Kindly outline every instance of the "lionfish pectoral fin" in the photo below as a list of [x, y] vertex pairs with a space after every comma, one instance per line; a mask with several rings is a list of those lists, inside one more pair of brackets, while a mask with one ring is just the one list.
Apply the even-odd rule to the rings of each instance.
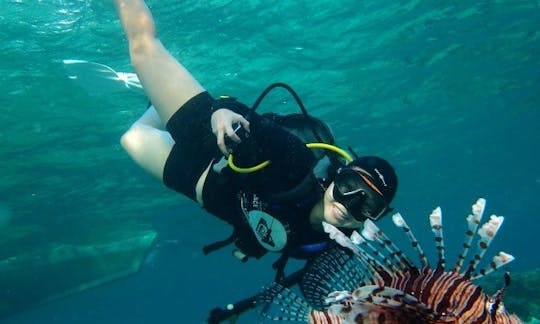
[[269, 286], [264, 288], [258, 295], [256, 302], [259, 306], [259, 313], [265, 318], [276, 321], [300, 321], [307, 322], [312, 309], [308, 303], [289, 289], [275, 282]]
[[351, 256], [348, 251], [339, 247], [335, 247], [325, 251], [314, 260], [306, 269], [303, 277], [299, 285], [302, 293], [307, 302], [314, 308], [320, 310], [325, 309], [330, 303], [336, 300], [328, 300], [333, 297], [332, 292], [341, 291], [352, 291], [361, 284], [362, 286], [367, 274], [363, 273], [363, 268], [356, 259]]

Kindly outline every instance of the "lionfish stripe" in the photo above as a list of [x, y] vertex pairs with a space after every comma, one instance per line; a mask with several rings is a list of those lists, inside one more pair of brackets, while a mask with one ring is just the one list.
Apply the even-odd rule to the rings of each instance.
[[[464, 309], [466, 305], [472, 301], [470, 297], [476, 287], [470, 283], [470, 281], [462, 276], [454, 273], [450, 273], [452, 276], [452, 280], [448, 282], [448, 285], [440, 288], [443, 294], [439, 295], [437, 299], [433, 300], [433, 305], [436, 305], [434, 310], [438, 313], [443, 313], [446, 309], [450, 308], [455, 309], [460, 307], [461, 304]], [[457, 310], [453, 313], [459, 313]]]
[[428, 299], [427, 303], [431, 305], [436, 305], [435, 311], [439, 312], [445, 309], [447, 301], [445, 298], [446, 294], [449, 290], [452, 291], [457, 288], [457, 276], [452, 273], [442, 273], [434, 282], [434, 284], [431, 290], [431, 293]]
[[486, 298], [484, 294], [480, 288], [475, 286], [472, 293], [468, 293], [468, 295], [464, 295], [465, 298], [463, 306], [465, 306], [458, 312], [456, 312], [460, 320], [461, 320], [465, 323], [482, 323], [485, 318], [487, 314], [485, 307], [486, 302]]
[[435, 269], [437, 270], [432, 269], [428, 269], [427, 275], [423, 279], [420, 283], [421, 286], [419, 290], [416, 291], [419, 299], [426, 302], [429, 305], [434, 305], [428, 301], [432, 295], [434, 291], [434, 287], [440, 279], [441, 275], [445, 273], [439, 268]]
[[467, 291], [473, 292], [469, 289], [474, 285], [469, 285], [469, 281], [461, 275], [451, 272], [452, 275], [455, 276], [453, 280], [449, 286], [442, 288], [444, 289], [444, 293], [438, 302], [435, 310], [439, 313], [443, 313], [448, 307], [455, 308], [460, 302], [463, 303], [467, 302], [468, 298]]
[[342, 322], [341, 318], [339, 316], [332, 313], [328, 311], [322, 311], [312, 310], [309, 317], [309, 324], [341, 324]]
[[425, 281], [425, 277], [426, 275], [431, 276], [433, 271], [432, 272], [430, 268], [424, 268], [421, 273], [417, 271], [419, 270], [415, 269], [414, 268], [415, 271], [410, 273], [409, 276], [410, 277], [406, 282], [400, 285], [406, 287], [402, 290], [410, 292], [414, 292], [416, 297], [420, 298], [420, 294], [416, 292], [420, 292], [423, 291]]
[[457, 306], [455, 312], [458, 317], [466, 323], [469, 322], [471, 323], [477, 321], [475, 322], [482, 323], [479, 320], [485, 310], [484, 307], [486, 301], [486, 297], [483, 293], [480, 287], [472, 285], [465, 286], [461, 295], [456, 294], [456, 301]]
[[396, 273], [392, 281], [389, 285], [390, 286], [400, 290], [407, 291], [411, 291], [406, 289], [411, 284], [415, 282], [415, 278], [417, 278], [420, 272], [416, 269], [411, 269], [411, 271], [404, 272], [400, 272]]

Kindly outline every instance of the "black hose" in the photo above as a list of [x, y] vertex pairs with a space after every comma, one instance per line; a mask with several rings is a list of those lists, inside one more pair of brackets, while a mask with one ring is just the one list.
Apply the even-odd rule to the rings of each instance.
[[[301, 111], [304, 116], [309, 120], [309, 114], [302, 101], [296, 92], [290, 86], [286, 84], [281, 82], [277, 82], [270, 85], [262, 92], [256, 100], [252, 107], [252, 112], [255, 112], [263, 100], [269, 92], [278, 87], [284, 88], [292, 95]], [[314, 123], [308, 123], [314, 136], [319, 142], [324, 142], [322, 138], [317, 131], [313, 124]]]

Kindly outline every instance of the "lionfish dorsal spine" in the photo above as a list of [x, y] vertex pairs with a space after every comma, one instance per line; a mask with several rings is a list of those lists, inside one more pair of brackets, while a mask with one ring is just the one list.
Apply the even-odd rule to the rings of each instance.
[[371, 252], [366, 255], [378, 257], [381, 260], [377, 260], [378, 265], [380, 266], [384, 265], [384, 271], [390, 273], [395, 272], [399, 270], [399, 266], [392, 262], [393, 261], [383, 254], [374, 246], [367, 240], [370, 238], [366, 238], [356, 231], [353, 231], [350, 237], [353, 242], [358, 245], [363, 247], [363, 249], [367, 249]]
[[336, 227], [326, 222], [322, 222], [323, 228], [326, 233], [329, 234], [330, 239], [334, 240], [335, 242], [344, 247], [350, 250], [355, 254], [358, 254], [362, 252], [360, 248], [349, 239], [351, 238], [348, 237], [343, 233]]
[[[357, 231], [353, 231], [350, 237], [351, 241], [360, 248], [360, 251], [362, 251], [362, 259], [364, 260], [371, 266], [370, 271], [375, 271], [380, 268], [382, 271], [390, 273], [397, 270], [393, 263], [389, 259], [384, 256], [371, 244], [359, 233]], [[381, 258], [381, 260], [377, 260], [372, 256], [377, 256]], [[367, 249], [370, 253], [365, 252]]]
[[489, 220], [485, 223], [478, 229], [477, 233], [479, 237], [477, 246], [477, 250], [474, 256], [470, 262], [469, 266], [466, 272], [466, 276], [470, 277], [473, 276], [477, 276], [477, 274], [473, 274], [475, 271], [477, 266], [483, 257], [485, 253], [501, 226], [505, 218], [502, 216], [491, 215]]
[[400, 248], [396, 246], [390, 238], [384, 234], [384, 232], [377, 227], [373, 221], [367, 219], [364, 223], [364, 229], [362, 230], [362, 234], [367, 240], [374, 241], [378, 242], [381, 247], [385, 249], [388, 253], [391, 259], [395, 269], [400, 270], [405, 270], [415, 268], [414, 264], [403, 252]]
[[516, 258], [510, 254], [509, 254], [502, 251], [501, 252], [492, 258], [492, 260], [490, 263], [488, 268], [481, 269], [478, 273], [471, 278], [472, 280], [477, 279], [486, 275], [513, 261]]
[[409, 226], [407, 224], [405, 220], [400, 213], [395, 213], [397, 214], [392, 215], [392, 220], [395, 225], [403, 230], [407, 236], [407, 237], [413, 248], [418, 254], [421, 264], [422, 269], [428, 268], [430, 267], [429, 262], [424, 251], [423, 250], [419, 242], [416, 238]]
[[437, 206], [432, 212], [429, 217], [430, 225], [435, 237], [436, 247], [438, 254], [438, 259], [437, 270], [444, 270], [445, 266], [444, 238], [443, 237], [442, 214], [441, 208]]
[[353, 252], [368, 271], [373, 278], [373, 282], [384, 283], [384, 279], [381, 277], [381, 273], [391, 273], [390, 269], [389, 269], [368, 253], [358, 246], [348, 237], [343, 233], [336, 227], [328, 223], [323, 222], [323, 228], [326, 233], [328, 233], [330, 238], [343, 247], [348, 249]]
[[474, 235], [477, 231], [478, 226], [483, 216], [486, 204], [486, 200], [480, 197], [472, 207], [472, 212], [467, 218], [467, 223], [468, 227], [466, 233], [465, 239], [463, 243], [463, 249], [459, 256], [454, 268], [452, 271], [457, 273], [460, 272], [463, 263], [466, 258], [471, 246]]
[[374, 222], [368, 219], [364, 223], [364, 229], [362, 233], [366, 239], [370, 240], [376, 240], [379, 244], [382, 247], [388, 252], [390, 256], [393, 260], [393, 263], [398, 270], [406, 270], [410, 269], [415, 268], [414, 263], [407, 256], [387, 235], [381, 230], [377, 226]]

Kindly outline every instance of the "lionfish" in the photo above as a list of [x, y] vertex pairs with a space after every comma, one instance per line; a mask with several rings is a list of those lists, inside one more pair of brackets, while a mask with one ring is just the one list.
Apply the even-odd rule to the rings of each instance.
[[[486, 200], [480, 198], [472, 207], [472, 212], [467, 218], [468, 226], [463, 248], [452, 270], [445, 270], [446, 265], [443, 236], [442, 213], [438, 206], [429, 217], [431, 228], [435, 238], [438, 260], [435, 267], [431, 266], [422, 248], [402, 216], [398, 213], [392, 216], [393, 223], [403, 230], [419, 257], [419, 267], [371, 221], [367, 220], [361, 233], [355, 232], [349, 237], [330, 224], [324, 224], [324, 228], [333, 240], [346, 249], [336, 248], [322, 254], [306, 272], [300, 286], [306, 299], [301, 298], [291, 290], [275, 283], [263, 290], [259, 296], [258, 303], [262, 304], [261, 314], [268, 319], [284, 321], [296, 321], [314, 324], [379, 323], [523, 323], [516, 315], [509, 314], [505, 309], [502, 300], [510, 281], [508, 273], [506, 273], [503, 287], [490, 297], [471, 281], [489, 273], [512, 261], [514, 257], [502, 251], [492, 259], [488, 266], [479, 270], [478, 265], [503, 222], [504, 217], [492, 215], [485, 224], [479, 226], [485, 207]], [[477, 250], [467, 263], [467, 256], [476, 234]]]

